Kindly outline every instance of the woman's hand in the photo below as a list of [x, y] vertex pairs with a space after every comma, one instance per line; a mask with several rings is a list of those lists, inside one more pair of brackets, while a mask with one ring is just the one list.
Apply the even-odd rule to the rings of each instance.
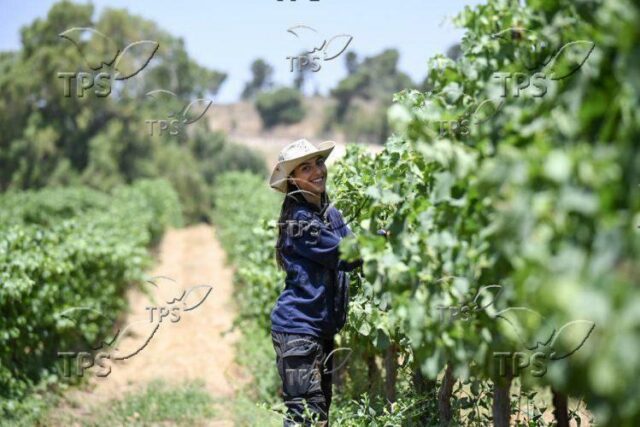
[[379, 229], [376, 234], [383, 237], [388, 238], [390, 236], [391, 232], [384, 229]]

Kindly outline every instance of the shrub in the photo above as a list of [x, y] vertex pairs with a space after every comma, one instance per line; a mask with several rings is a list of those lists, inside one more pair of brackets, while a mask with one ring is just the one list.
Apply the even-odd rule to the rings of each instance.
[[17, 403], [36, 383], [60, 380], [56, 368], [61, 362], [56, 353], [80, 347], [85, 349], [114, 326], [106, 317], [74, 323], [58, 315], [64, 310], [73, 307], [88, 307], [103, 313], [119, 313], [126, 305], [124, 294], [128, 285], [140, 279], [150, 260], [146, 248], [158, 240], [167, 226], [181, 224], [180, 208], [177, 195], [165, 180], [135, 182], [132, 186], [118, 188], [109, 194], [83, 188], [41, 191], [0, 196], [0, 209], [11, 214], [2, 216], [0, 222], [0, 313], [0, 413], [11, 414]]
[[264, 127], [269, 128], [279, 124], [292, 124], [301, 121], [305, 115], [305, 111], [302, 104], [302, 96], [298, 90], [290, 88], [280, 88], [273, 91], [260, 93], [256, 99], [256, 107], [263, 121]]

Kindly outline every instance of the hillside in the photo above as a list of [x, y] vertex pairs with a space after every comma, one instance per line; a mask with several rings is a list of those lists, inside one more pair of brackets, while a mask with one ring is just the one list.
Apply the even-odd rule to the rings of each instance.
[[327, 131], [323, 129], [328, 109], [335, 105], [335, 100], [323, 97], [304, 98], [305, 116], [301, 122], [290, 125], [278, 125], [270, 129], [263, 129], [260, 117], [252, 102], [246, 101], [230, 104], [214, 105], [207, 113], [206, 118], [211, 129], [222, 131], [228, 134], [231, 140], [259, 151], [264, 154], [268, 165], [275, 163], [279, 152], [285, 145], [297, 139], [305, 138], [315, 143], [325, 140], [331, 140], [336, 142], [336, 148], [332, 156], [332, 160], [339, 158], [345, 153], [345, 143], [352, 143], [364, 144], [373, 152], [378, 152], [382, 149], [381, 145], [362, 140], [348, 141], [342, 131]]

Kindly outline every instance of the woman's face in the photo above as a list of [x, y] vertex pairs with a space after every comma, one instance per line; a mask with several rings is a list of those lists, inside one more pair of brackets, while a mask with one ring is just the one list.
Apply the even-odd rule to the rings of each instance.
[[318, 156], [302, 163], [295, 168], [292, 173], [292, 178], [294, 182], [301, 190], [312, 193], [315, 195], [320, 196], [325, 191], [326, 185], [327, 170], [323, 156]]

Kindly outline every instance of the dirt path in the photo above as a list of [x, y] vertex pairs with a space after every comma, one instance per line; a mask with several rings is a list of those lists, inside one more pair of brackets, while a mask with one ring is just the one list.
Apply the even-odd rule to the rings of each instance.
[[[161, 379], [170, 384], [191, 380], [203, 380], [207, 391], [215, 398], [232, 398], [239, 385], [247, 381], [234, 361], [233, 343], [239, 338], [238, 332], [222, 334], [230, 329], [235, 314], [232, 305], [232, 286], [233, 270], [225, 265], [225, 253], [215, 237], [213, 228], [207, 225], [196, 225], [184, 229], [170, 230], [166, 233], [159, 249], [159, 258], [149, 276], [163, 276], [174, 280], [154, 278], [157, 288], [150, 286], [155, 302], [151, 301], [149, 296], [137, 291], [129, 292], [130, 311], [124, 325], [137, 322], [131, 334], [127, 334], [119, 347], [124, 350], [136, 349], [143, 345], [151, 327], [149, 306], [164, 306], [168, 301], [180, 296], [182, 290], [199, 285], [211, 285], [213, 289], [199, 306], [187, 312], [179, 312], [180, 319], [174, 323], [169, 316], [165, 317], [148, 343], [138, 354], [126, 360], [114, 363], [110, 374], [105, 378], [93, 377], [87, 390], [75, 392], [74, 401], [90, 400], [89, 406], [115, 398], [121, 398], [126, 392], [139, 390], [152, 380]], [[224, 414], [209, 425], [217, 426], [232, 426], [231, 414]], [[198, 301], [207, 293], [205, 288], [197, 292]], [[193, 305], [195, 295], [191, 293], [188, 304]], [[76, 415], [83, 415], [80, 407]]]

